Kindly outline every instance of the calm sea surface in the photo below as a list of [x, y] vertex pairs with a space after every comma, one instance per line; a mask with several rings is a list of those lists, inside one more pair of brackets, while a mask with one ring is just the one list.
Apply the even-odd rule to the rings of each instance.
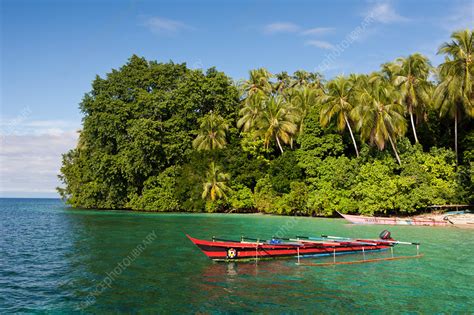
[[[185, 237], [185, 232], [204, 239], [213, 235], [228, 238], [237, 238], [241, 235], [267, 237], [278, 233], [282, 235], [315, 235], [326, 234], [365, 237], [376, 237], [385, 226], [355, 226], [338, 219], [296, 218], [252, 215], [196, 214], [155, 214], [114, 211], [89, 211], [68, 209], [57, 199], [0, 199], [0, 312], [83, 312], [87, 313], [134, 312], [236, 313], [245, 312], [321, 312], [326, 313], [447, 312], [474, 313], [474, 229], [415, 227], [388, 227], [395, 239], [422, 242], [421, 251], [425, 254], [424, 258], [355, 265], [341, 265], [334, 267], [312, 267], [296, 266], [294, 260], [263, 261], [258, 263], [212, 263]], [[395, 251], [398, 255], [415, 253], [415, 248], [399, 246]], [[360, 255], [350, 255], [340, 259], [358, 259]], [[381, 257], [389, 253], [376, 253], [370, 257]]]

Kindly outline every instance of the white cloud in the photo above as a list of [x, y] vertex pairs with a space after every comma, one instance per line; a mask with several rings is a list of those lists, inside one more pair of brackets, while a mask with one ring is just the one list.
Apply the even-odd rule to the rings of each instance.
[[371, 16], [375, 21], [386, 24], [400, 22], [404, 22], [409, 21], [409, 19], [397, 13], [393, 7], [391, 1], [377, 1], [370, 7], [368, 11], [367, 16]]
[[6, 135], [2, 136], [0, 144], [1, 148], [0, 153], [0, 194], [4, 196], [12, 195], [29, 196], [33, 193], [37, 195], [46, 194], [50, 195], [55, 192], [55, 188], [60, 185], [57, 175], [61, 166], [62, 154], [75, 147], [79, 133], [68, 131], [58, 131], [57, 134], [27, 135]]
[[57, 177], [61, 164], [61, 155], [76, 146], [78, 135], [77, 130], [81, 127], [79, 122], [63, 120], [33, 120], [27, 115], [22, 113], [15, 118], [0, 118], [0, 196], [56, 196], [55, 189], [60, 183]]
[[77, 131], [80, 127], [80, 123], [76, 121], [60, 120], [31, 120], [27, 117], [19, 116], [18, 117], [7, 119], [9, 118], [0, 118], [0, 137], [4, 136], [15, 135], [42, 135], [46, 134], [53, 135], [57, 135], [62, 133], [66, 131]]
[[150, 17], [142, 24], [147, 27], [151, 32], [159, 34], [175, 34], [179, 32], [184, 30], [191, 29], [191, 27], [187, 25], [180, 21], [159, 17]]
[[334, 27], [317, 27], [306, 29], [294, 23], [290, 22], [276, 22], [274, 23], [268, 24], [264, 26], [263, 31], [266, 34], [289, 33], [298, 33], [301, 35], [309, 36], [313, 36], [324, 35], [334, 30]]
[[330, 43], [325, 41], [315, 40], [307, 40], [306, 42], [305, 40], [305, 45], [310, 46], [311, 46], [323, 49], [332, 50], [335, 48], [333, 44]]
[[315, 35], [323, 35], [328, 33], [334, 30], [334, 28], [330, 27], [317, 27], [315, 28], [307, 29], [301, 32], [301, 35], [306, 35], [310, 36]]
[[289, 22], [278, 22], [274, 23], [268, 24], [264, 26], [263, 31], [266, 34], [287, 33], [294, 33], [299, 31], [300, 27], [297, 25], [293, 23]]
[[[265, 34], [290, 33], [298, 33], [299, 35], [316, 37], [322, 35], [324, 35], [334, 30], [334, 28], [330, 27], [317, 27], [305, 29], [298, 25], [290, 22], [280, 22], [276, 23], [272, 23], [265, 26], [263, 30]], [[307, 40], [303, 43], [307, 46], [311, 46], [324, 49], [335, 49], [334, 45], [328, 42], [319, 40], [311, 39], [312, 40]]]

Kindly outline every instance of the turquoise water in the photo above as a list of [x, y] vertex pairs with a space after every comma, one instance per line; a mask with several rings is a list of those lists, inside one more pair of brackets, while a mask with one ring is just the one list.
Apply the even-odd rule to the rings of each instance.
[[[341, 265], [329, 267], [312, 267], [296, 266], [294, 260], [263, 261], [258, 263], [215, 263], [207, 259], [183, 234], [188, 233], [196, 237], [207, 238], [213, 235], [228, 238], [237, 238], [241, 235], [260, 237], [275, 235], [308, 235], [331, 234], [347, 236], [374, 237], [385, 227], [350, 225], [339, 219], [295, 218], [252, 215], [197, 214], [155, 214], [112, 211], [85, 211], [68, 209], [58, 200], [24, 199], [0, 199], [0, 312], [39, 312], [43, 311], [100, 313], [121, 312], [183, 312], [187, 313], [292, 312], [354, 313], [421, 312], [469, 313], [474, 311], [474, 231], [456, 228], [399, 226], [388, 228], [396, 239], [422, 242], [421, 251], [425, 254], [424, 258], [355, 265]], [[416, 250], [411, 247], [397, 247], [396, 255], [413, 254]], [[357, 259], [361, 255], [350, 255], [340, 259]], [[390, 253], [376, 253], [370, 257], [382, 257]], [[323, 258], [311, 262], [328, 261]]]

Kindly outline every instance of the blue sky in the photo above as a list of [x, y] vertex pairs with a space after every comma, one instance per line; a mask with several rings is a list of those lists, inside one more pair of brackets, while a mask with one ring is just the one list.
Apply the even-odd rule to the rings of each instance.
[[81, 119], [78, 104], [96, 74], [102, 75], [124, 64], [133, 53], [151, 60], [185, 62], [192, 68], [206, 68], [215, 66], [235, 79], [245, 78], [250, 69], [264, 66], [273, 72], [298, 70], [321, 71], [328, 78], [336, 75], [377, 70], [381, 63], [416, 52], [426, 54], [436, 66], [443, 58], [435, 55], [438, 46], [457, 28], [474, 28], [474, 2], [462, 0], [448, 1], [249, 1], [105, 1], [47, 1], [1, 0], [1, 110], [0, 131], [2, 150], [0, 154], [0, 196], [54, 196], [54, 187], [58, 185], [56, 177], [60, 163], [59, 154], [74, 146]]

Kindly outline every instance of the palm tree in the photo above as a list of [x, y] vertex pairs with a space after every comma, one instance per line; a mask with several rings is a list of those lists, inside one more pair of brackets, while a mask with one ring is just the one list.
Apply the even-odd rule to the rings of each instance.
[[320, 90], [311, 87], [305, 86], [298, 89], [292, 89], [290, 96], [289, 101], [293, 108], [298, 119], [298, 133], [302, 134], [304, 127], [304, 120], [311, 108], [317, 104]]
[[262, 108], [263, 101], [265, 97], [259, 94], [255, 94], [248, 98], [247, 98], [239, 112], [240, 118], [237, 122], [237, 127], [240, 128], [245, 132], [247, 132], [253, 129], [261, 114], [263, 109]]
[[320, 90], [322, 91], [324, 87], [324, 83], [323, 85], [324, 79], [321, 73], [315, 72], [310, 72], [310, 79], [309, 86]]
[[438, 75], [440, 82], [435, 91], [434, 96], [435, 105], [440, 111], [440, 116], [444, 116], [447, 114], [454, 118], [456, 164], [458, 161], [458, 151], [457, 128], [458, 122], [462, 117], [463, 112], [470, 116], [474, 116], [474, 83], [473, 79], [474, 73], [474, 31], [466, 30], [454, 32], [451, 36], [452, 41], [442, 44], [438, 51], [438, 54], [446, 54], [445, 62], [438, 67]]
[[282, 142], [288, 144], [290, 144], [297, 131], [297, 126], [295, 122], [298, 120], [297, 116], [289, 104], [285, 102], [281, 96], [271, 96], [266, 99], [260, 116], [257, 122], [257, 134], [261, 136], [264, 140], [265, 147], [267, 150], [272, 139], [276, 140], [278, 147], [283, 154]]
[[352, 112], [352, 116], [357, 122], [357, 127], [360, 131], [362, 140], [369, 140], [371, 144], [375, 143], [380, 150], [384, 149], [386, 141], [389, 140], [398, 162], [401, 166], [401, 161], [396, 148], [396, 138], [405, 134], [407, 126], [404, 116], [404, 107], [396, 100], [400, 100], [400, 94], [392, 84], [386, 79], [379, 74], [374, 74], [362, 80], [358, 88], [356, 97], [360, 103]]
[[217, 199], [222, 199], [220, 198], [227, 199], [227, 193], [231, 191], [227, 184], [230, 178], [230, 175], [222, 172], [220, 167], [216, 166], [214, 162], [211, 162], [208, 170], [206, 174], [206, 179], [203, 185], [203, 190], [202, 197], [203, 199], [207, 198], [213, 201]]
[[282, 94], [286, 89], [290, 87], [291, 79], [291, 78], [286, 71], [284, 71], [275, 75], [277, 81], [275, 83], [273, 88], [273, 92]]
[[256, 94], [268, 95], [272, 92], [272, 88], [271, 84], [269, 80], [273, 75], [269, 71], [264, 68], [249, 71], [249, 80], [244, 81], [242, 86], [244, 97], [248, 98]]
[[414, 114], [418, 118], [423, 116], [425, 111], [426, 105], [429, 101], [430, 95], [430, 85], [428, 81], [428, 78], [431, 67], [429, 60], [421, 54], [416, 53], [404, 58], [398, 58], [395, 63], [391, 63], [383, 65], [383, 71], [391, 80], [396, 87], [400, 89], [403, 102], [409, 114], [413, 133], [416, 143], [419, 143], [415, 127]]
[[292, 87], [304, 87], [304, 86], [322, 89], [322, 79], [323, 81], [321, 74], [316, 72], [309, 72], [302, 70], [298, 70], [293, 73], [291, 88]]
[[210, 150], [219, 149], [225, 147], [226, 143], [226, 132], [228, 129], [228, 125], [224, 118], [217, 114], [212, 112], [202, 118], [201, 119], [200, 129], [198, 136], [194, 139], [193, 143], [193, 147], [199, 150]]
[[327, 84], [327, 93], [321, 97], [321, 100], [323, 105], [320, 114], [320, 121], [322, 126], [327, 126], [335, 115], [337, 118], [337, 129], [342, 132], [347, 127], [350, 133], [354, 146], [357, 157], [359, 157], [359, 154], [357, 146], [352, 130], [350, 120], [350, 112], [354, 109], [353, 86], [353, 80], [349, 80], [343, 76], [339, 76]]
[[381, 73], [389, 82], [393, 82], [396, 75], [396, 73], [400, 71], [399, 69], [400, 67], [399, 63], [395, 62], [388, 62], [381, 65]]
[[308, 72], [303, 70], [298, 70], [294, 72], [293, 77], [292, 87], [299, 87], [307, 85], [311, 80], [311, 73]]

